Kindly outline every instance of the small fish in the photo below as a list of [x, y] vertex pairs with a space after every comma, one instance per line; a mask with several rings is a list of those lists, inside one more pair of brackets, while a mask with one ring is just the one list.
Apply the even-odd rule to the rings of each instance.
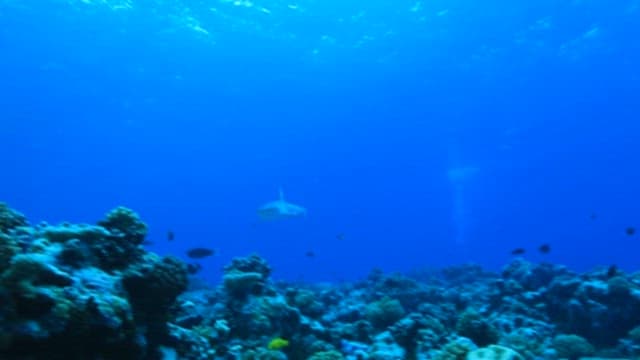
[[608, 269], [606, 274], [607, 278], [611, 278], [617, 275], [618, 273], [618, 269], [616, 265], [610, 265]]
[[512, 255], [521, 255], [525, 253], [527, 251], [523, 248], [515, 248], [517, 249], [513, 249], [511, 252]]
[[551, 249], [551, 248], [549, 244], [542, 244], [538, 249], [540, 253], [545, 254], [546, 254], [550, 253]]
[[194, 249], [190, 249], [187, 253], [187, 256], [194, 259], [199, 259], [211, 256], [215, 254], [215, 251], [211, 249], [205, 248], [192, 248]]
[[596, 220], [598, 216], [596, 213], [592, 213], [590, 216], [591, 221], [592, 220]]
[[150, 246], [154, 245], [154, 242], [150, 240], [144, 240], [142, 243], [142, 245], [146, 246]]
[[631, 236], [635, 234], [636, 232], [636, 231], [635, 227], [627, 227], [625, 231], [628, 236]]
[[167, 240], [169, 241], [173, 241], [175, 239], [175, 235], [173, 231], [169, 230], [167, 233]]
[[314, 258], [316, 255], [314, 251], [307, 251], [305, 254], [306, 257], [310, 258]]
[[339, 233], [336, 235], [336, 239], [341, 241], [344, 240], [345, 236], [344, 233]]
[[191, 263], [187, 264], [187, 272], [192, 275], [193, 275], [199, 272], [202, 268], [203, 267], [199, 264], [195, 263]]

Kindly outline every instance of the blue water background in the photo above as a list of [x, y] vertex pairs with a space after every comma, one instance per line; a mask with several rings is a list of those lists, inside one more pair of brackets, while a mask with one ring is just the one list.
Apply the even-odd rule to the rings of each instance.
[[[230, 258], [258, 251], [271, 263], [278, 278], [320, 280], [354, 279], [363, 276], [374, 266], [391, 271], [475, 262], [496, 270], [509, 261], [513, 247], [527, 247], [526, 259], [565, 264], [576, 270], [615, 263], [626, 269], [637, 270], [640, 237], [625, 235], [626, 226], [640, 226], [640, 41], [639, 1], [393, 1], [236, 1], [33, 1], [0, 0], [0, 150], [3, 155], [0, 198], [27, 214], [33, 222], [94, 222], [118, 204], [137, 210], [150, 227], [151, 250], [181, 257], [192, 246], [216, 248], [217, 256], [203, 260], [203, 276], [214, 281]], [[276, 197], [280, 186], [289, 201], [309, 208], [307, 218], [268, 223], [257, 221], [256, 208]], [[552, 245], [552, 254], [540, 255], [534, 249], [544, 242]], [[174, 242], [165, 240], [168, 229], [177, 234]]]

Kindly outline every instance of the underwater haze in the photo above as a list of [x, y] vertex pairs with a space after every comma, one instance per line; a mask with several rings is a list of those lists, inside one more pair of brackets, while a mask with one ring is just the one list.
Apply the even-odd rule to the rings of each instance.
[[[0, 199], [27, 214], [32, 221], [93, 223], [119, 204], [135, 210], [150, 227], [148, 250], [202, 264], [204, 278], [217, 282], [222, 266], [232, 258], [257, 252], [273, 265], [275, 278], [338, 281], [364, 277], [373, 267], [396, 272], [473, 262], [494, 270], [511, 261], [513, 249], [523, 248], [525, 259], [558, 263], [580, 271], [601, 265], [637, 270], [640, 237], [626, 230], [640, 225], [640, 41], [640, 0], [488, 0], [367, 0], [0, 0], [0, 150], [3, 155]], [[258, 208], [278, 199], [280, 188], [286, 201], [306, 209], [306, 215], [273, 220], [260, 218]], [[214, 257], [190, 259], [186, 252], [196, 247], [215, 250]], [[545, 243], [552, 248], [548, 254], [536, 250]]]

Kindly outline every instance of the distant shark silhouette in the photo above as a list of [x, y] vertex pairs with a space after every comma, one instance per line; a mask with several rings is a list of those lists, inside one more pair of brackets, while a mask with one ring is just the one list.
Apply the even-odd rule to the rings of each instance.
[[287, 202], [284, 198], [283, 190], [280, 187], [279, 192], [279, 199], [268, 203], [260, 207], [257, 211], [261, 219], [266, 220], [279, 220], [297, 217], [306, 216], [307, 212], [306, 208]]

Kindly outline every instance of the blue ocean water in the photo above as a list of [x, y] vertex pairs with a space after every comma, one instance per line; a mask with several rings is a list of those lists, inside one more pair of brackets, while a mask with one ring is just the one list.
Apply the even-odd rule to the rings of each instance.
[[[624, 229], [640, 225], [640, 149], [640, 0], [403, 1], [157, 0], [0, 0], [0, 150], [3, 154], [0, 199], [28, 215], [32, 222], [94, 222], [117, 205], [135, 209], [150, 226], [150, 250], [187, 259], [186, 250], [196, 246], [216, 249], [217, 256], [201, 260], [204, 278], [218, 280], [221, 267], [234, 257], [258, 252], [271, 263], [280, 279], [334, 280], [360, 278], [375, 267], [394, 272], [472, 262], [497, 270], [510, 260], [512, 248], [525, 247], [528, 260], [560, 263], [579, 270], [610, 264], [636, 270], [640, 238], [627, 235]], [[306, 217], [270, 222], [260, 221], [255, 209], [276, 198], [281, 187], [287, 200], [309, 209]], [[540, 254], [535, 248], [550, 243], [552, 253]], [[175, 241], [167, 241], [167, 231], [175, 232]]]

